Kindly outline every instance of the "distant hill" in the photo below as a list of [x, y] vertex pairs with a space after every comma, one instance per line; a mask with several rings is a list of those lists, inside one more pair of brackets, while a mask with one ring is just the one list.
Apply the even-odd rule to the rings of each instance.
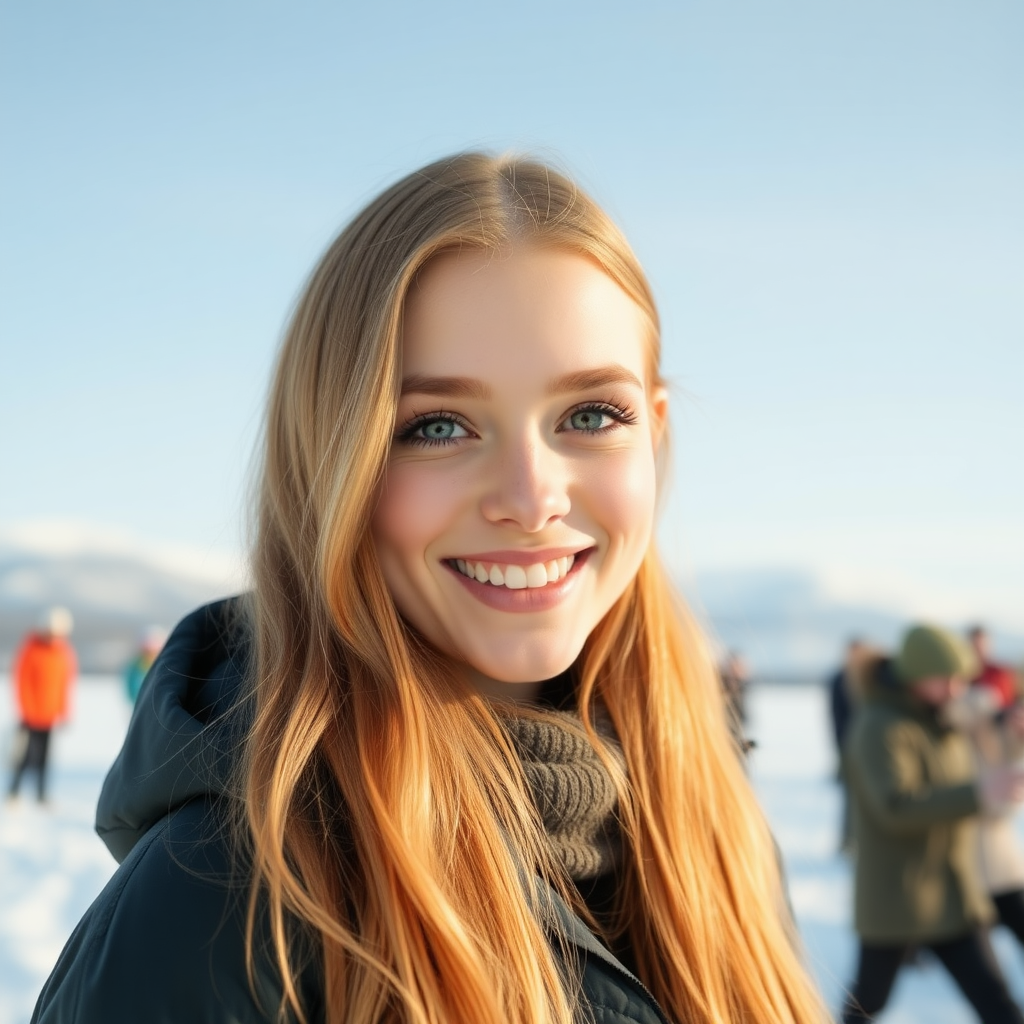
[[125, 544], [121, 550], [110, 544], [91, 543], [89, 537], [54, 545], [48, 550], [40, 543], [20, 544], [0, 536], [0, 670], [8, 670], [13, 653], [25, 632], [35, 626], [45, 608], [58, 604], [66, 606], [76, 619], [73, 640], [83, 672], [102, 673], [120, 671], [136, 650], [143, 630], [154, 625], [170, 628], [192, 608], [238, 589], [237, 574], [196, 571], [185, 557], [176, 569], [173, 558], [159, 557]]
[[[694, 606], [722, 647], [741, 651], [751, 663], [755, 676], [763, 679], [820, 680], [839, 663], [846, 642], [854, 635], [887, 650], [895, 646], [907, 625], [916, 617], [913, 610], [861, 601], [857, 602], [835, 598], [813, 574], [790, 569], [713, 571], [698, 573], [695, 582], [687, 590]], [[1001, 629], [994, 623], [991, 630], [997, 656], [1017, 664], [1024, 661], [1024, 634]], [[965, 628], [966, 622], [944, 622], [948, 628]]]
[[[56, 603], [69, 607], [75, 618], [74, 641], [84, 672], [119, 672], [134, 652], [144, 629], [154, 624], [169, 628], [194, 607], [244, 588], [238, 566], [188, 550], [155, 550], [108, 535], [46, 527], [24, 536], [0, 532], [0, 671], [6, 670], [21, 636], [36, 624], [43, 610]], [[686, 589], [695, 608], [721, 646], [743, 651], [759, 679], [820, 680], [839, 659], [846, 640], [855, 634], [882, 646], [893, 646], [912, 613], [866, 601], [854, 602], [835, 598], [812, 573], [782, 570], [702, 571]], [[993, 630], [997, 653], [1004, 659], [1024, 662], [1024, 635]]]

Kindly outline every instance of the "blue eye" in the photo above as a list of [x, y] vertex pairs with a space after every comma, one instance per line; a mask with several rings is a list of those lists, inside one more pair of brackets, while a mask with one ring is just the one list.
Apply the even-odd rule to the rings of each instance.
[[399, 432], [398, 439], [404, 443], [423, 445], [445, 445], [462, 438], [470, 436], [469, 432], [459, 421], [448, 415], [432, 414], [418, 417], [408, 424]]
[[637, 420], [635, 415], [631, 410], [604, 403], [592, 403], [575, 409], [563, 420], [558, 429], [562, 431], [576, 432], [591, 435], [609, 432], [625, 424], [634, 424]]
[[590, 408], [575, 411], [568, 418], [568, 422], [574, 430], [589, 432], [597, 431], [608, 426], [611, 419], [608, 413], [596, 409]]
[[436, 440], [447, 440], [453, 438], [460, 426], [452, 421], [440, 420], [436, 420], [420, 426], [419, 430], [423, 439]]

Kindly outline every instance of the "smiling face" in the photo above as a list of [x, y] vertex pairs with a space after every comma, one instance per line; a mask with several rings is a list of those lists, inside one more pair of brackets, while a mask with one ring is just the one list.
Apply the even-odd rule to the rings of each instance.
[[469, 675], [484, 692], [502, 692], [492, 684], [529, 684], [555, 676], [571, 665], [594, 627], [634, 578], [650, 541], [655, 507], [655, 452], [666, 417], [666, 391], [648, 380], [649, 346], [645, 319], [634, 301], [591, 261], [568, 252], [526, 246], [507, 256], [472, 251], [438, 257], [422, 272], [406, 299], [402, 343], [402, 388], [396, 432], [372, 530], [385, 580], [402, 615], [432, 644], [469, 668]]

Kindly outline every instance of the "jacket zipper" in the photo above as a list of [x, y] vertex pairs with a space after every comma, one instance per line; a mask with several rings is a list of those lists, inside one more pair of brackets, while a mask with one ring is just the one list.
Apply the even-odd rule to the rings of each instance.
[[612, 959], [603, 957], [588, 949], [573, 942], [574, 946], [583, 954], [584, 959], [594, 957], [600, 960], [604, 966], [611, 969], [621, 979], [628, 983], [630, 987], [637, 991], [645, 998], [664, 1024], [673, 1024], [654, 996], [641, 980]]

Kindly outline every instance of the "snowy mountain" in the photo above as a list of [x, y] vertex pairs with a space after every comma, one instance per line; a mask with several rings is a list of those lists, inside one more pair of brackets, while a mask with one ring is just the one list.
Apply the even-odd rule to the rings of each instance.
[[[811, 572], [782, 569], [752, 570], [710, 571], [697, 574], [694, 583], [683, 588], [714, 638], [725, 648], [743, 652], [757, 677], [763, 679], [808, 681], [822, 678], [838, 664], [847, 641], [855, 636], [884, 649], [892, 649], [909, 623], [920, 616], [954, 629], [964, 629], [969, 623], [933, 615], [926, 600], [914, 602], [884, 594], [876, 600], [852, 599], [835, 593]], [[997, 658], [1017, 664], [1024, 661], [1024, 634], [1000, 627], [998, 623], [989, 623]]]
[[[116, 672], [128, 661], [147, 625], [171, 626], [184, 614], [204, 602], [244, 589], [244, 576], [235, 560], [216, 552], [151, 545], [113, 533], [56, 523], [43, 523], [20, 529], [0, 529], [0, 672], [5, 669], [22, 634], [36, 623], [42, 611], [53, 604], [67, 605], [77, 620], [73, 639], [85, 672]], [[891, 595], [877, 600], [846, 598], [810, 572], [786, 569], [746, 569], [702, 572], [682, 588], [714, 638], [725, 648], [742, 650], [759, 679], [821, 679], [838, 660], [845, 642], [853, 634], [884, 647], [892, 646], [917, 611]], [[1006, 661], [1024, 662], [1024, 635], [992, 626], [997, 654]], [[958, 628], [965, 623], [950, 621], [945, 624]]]
[[134, 653], [144, 630], [151, 625], [170, 627], [195, 606], [241, 589], [241, 574], [228, 559], [216, 556], [198, 557], [194, 551], [154, 548], [113, 535], [57, 525], [0, 533], [0, 672], [6, 669], [23, 634], [35, 626], [43, 610], [53, 605], [66, 605], [76, 620], [72, 639], [83, 671], [97, 673], [119, 671]]

